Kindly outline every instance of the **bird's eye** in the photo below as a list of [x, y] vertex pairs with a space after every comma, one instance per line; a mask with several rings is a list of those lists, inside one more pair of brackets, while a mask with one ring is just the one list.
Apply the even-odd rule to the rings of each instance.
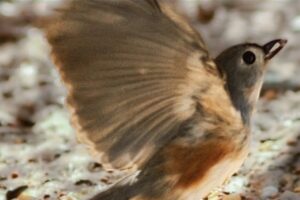
[[250, 51], [248, 51], [244, 53], [243, 56], [243, 61], [247, 64], [249, 65], [254, 63], [256, 61], [256, 57], [254, 53]]

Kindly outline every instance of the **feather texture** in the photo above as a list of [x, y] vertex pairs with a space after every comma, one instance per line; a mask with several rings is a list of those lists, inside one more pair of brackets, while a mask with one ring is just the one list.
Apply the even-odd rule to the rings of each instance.
[[58, 14], [46, 28], [47, 37], [52, 47], [53, 55], [64, 81], [69, 88], [68, 101], [73, 111], [73, 121], [77, 128], [78, 136], [82, 141], [87, 143], [103, 162], [110, 163], [110, 167], [118, 168], [139, 167], [149, 160], [155, 152], [179, 135], [178, 131], [181, 125], [192, 117], [197, 110], [197, 102], [201, 97], [201, 93], [211, 84], [218, 90], [220, 94], [226, 96], [225, 100], [231, 106], [215, 65], [208, 55], [200, 35], [177, 15], [168, 8], [154, 0], [74, 0], [59, 10]]

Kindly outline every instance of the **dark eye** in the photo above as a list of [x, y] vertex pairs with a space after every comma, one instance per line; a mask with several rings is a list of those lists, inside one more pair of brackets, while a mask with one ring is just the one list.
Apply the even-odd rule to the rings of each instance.
[[245, 63], [249, 65], [254, 63], [256, 59], [256, 57], [254, 53], [250, 51], [248, 51], [243, 54], [243, 59]]

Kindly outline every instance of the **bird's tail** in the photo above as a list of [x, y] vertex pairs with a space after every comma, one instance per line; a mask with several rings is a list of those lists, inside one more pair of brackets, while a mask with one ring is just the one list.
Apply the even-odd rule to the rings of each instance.
[[173, 200], [177, 198], [171, 198], [171, 194], [167, 199], [165, 196], [166, 191], [170, 191], [170, 188], [175, 184], [164, 177], [166, 177], [165, 171], [161, 170], [161, 160], [159, 153], [148, 162], [145, 167], [140, 170], [128, 175], [120, 180], [108, 190], [100, 193], [88, 200], [130, 200], [139, 197], [139, 199], [158, 199]]
[[96, 195], [90, 199], [88, 200], [130, 200], [130, 199], [132, 196], [133, 187], [129, 185], [125, 185], [123, 186], [116, 186], [111, 188], [106, 191], [100, 193]]

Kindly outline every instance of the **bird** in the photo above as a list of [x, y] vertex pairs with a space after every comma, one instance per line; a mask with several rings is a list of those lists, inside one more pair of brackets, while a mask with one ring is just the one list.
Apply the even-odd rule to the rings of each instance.
[[155, 0], [70, 0], [56, 11], [54, 15], [44, 27], [46, 37], [51, 47], [52, 58], [68, 91], [67, 104], [71, 113], [72, 123], [75, 128], [79, 141], [86, 144], [96, 161], [103, 163], [106, 169], [116, 169], [128, 171], [128, 175], [106, 190], [94, 196], [90, 200], [198, 200], [207, 196], [212, 190], [221, 185], [239, 169], [247, 157], [251, 140], [251, 121], [263, 82], [268, 63], [288, 42], [284, 39], [275, 39], [263, 45], [252, 43], [244, 43], [233, 46], [223, 51], [215, 58], [211, 58], [201, 34], [168, 4], [162, 1]]

